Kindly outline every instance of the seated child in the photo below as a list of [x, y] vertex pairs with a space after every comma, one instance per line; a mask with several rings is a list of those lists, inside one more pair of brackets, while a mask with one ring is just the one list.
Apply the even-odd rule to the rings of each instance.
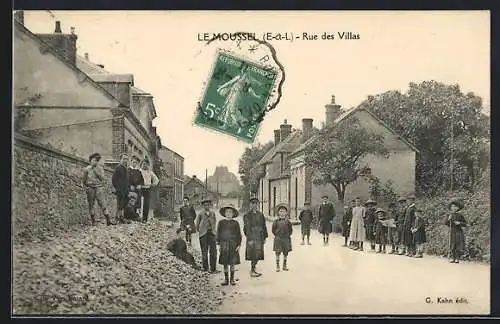
[[192, 266], [195, 270], [201, 270], [201, 267], [197, 265], [195, 260], [193, 256], [187, 250], [187, 245], [183, 238], [184, 233], [184, 229], [180, 228], [176, 230], [177, 237], [169, 242], [167, 245], [167, 250], [174, 254], [177, 258]]
[[129, 192], [128, 196], [129, 198], [126, 206], [124, 210], [124, 217], [127, 221], [129, 224], [131, 220], [136, 221], [140, 221], [140, 217], [138, 213], [136, 208], [138, 196], [135, 192]]
[[292, 251], [291, 240], [292, 230], [292, 225], [288, 218], [288, 208], [286, 204], [279, 204], [277, 207], [278, 215], [278, 219], [275, 220], [272, 225], [272, 233], [275, 235], [273, 247], [273, 251], [275, 251], [276, 257], [276, 271], [279, 272], [280, 270], [280, 256], [282, 252], [284, 257], [283, 262], [283, 270], [288, 272], [287, 263], [287, 257], [289, 252]]

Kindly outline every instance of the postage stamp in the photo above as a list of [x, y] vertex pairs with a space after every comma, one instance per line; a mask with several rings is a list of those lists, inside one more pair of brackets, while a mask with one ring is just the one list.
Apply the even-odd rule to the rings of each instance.
[[195, 119], [194, 124], [212, 129], [250, 143], [254, 141], [261, 121], [261, 117], [265, 111], [277, 76], [277, 70], [228, 53], [218, 51], [202, 98], [199, 104]]

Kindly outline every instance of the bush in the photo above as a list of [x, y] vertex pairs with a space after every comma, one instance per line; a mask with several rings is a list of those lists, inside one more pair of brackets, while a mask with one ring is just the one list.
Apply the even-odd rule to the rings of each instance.
[[426, 253], [444, 256], [448, 255], [449, 233], [448, 227], [444, 225], [445, 218], [449, 212], [447, 208], [449, 202], [454, 198], [458, 198], [464, 200], [465, 206], [462, 212], [468, 224], [465, 229], [466, 245], [466, 250], [463, 256], [466, 259], [490, 262], [490, 233], [491, 229], [490, 224], [491, 219], [490, 202], [490, 191], [487, 187], [476, 190], [473, 194], [463, 191], [451, 193], [447, 192], [438, 197], [425, 197], [417, 199], [416, 204], [422, 209], [427, 220], [426, 232], [427, 236]]

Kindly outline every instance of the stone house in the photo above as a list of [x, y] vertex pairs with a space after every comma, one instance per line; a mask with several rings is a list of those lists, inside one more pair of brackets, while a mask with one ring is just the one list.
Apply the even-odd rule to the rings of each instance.
[[210, 198], [215, 204], [217, 200], [217, 194], [207, 189], [205, 183], [200, 180], [196, 175], [191, 176], [193, 177], [184, 176], [184, 196], [188, 196], [193, 205], [199, 205], [202, 199], [206, 197]]
[[161, 161], [164, 174], [164, 176], [160, 183], [160, 188], [164, 190], [167, 200], [168, 210], [172, 212], [177, 211], [182, 204], [184, 193], [184, 158], [176, 152], [164, 146], [163, 145], [160, 149], [158, 154]]
[[19, 19], [14, 21], [14, 106], [18, 120], [15, 131], [21, 131], [39, 142], [86, 159], [93, 152], [100, 152], [104, 161], [114, 164], [121, 153], [125, 151], [149, 159], [154, 165], [159, 146], [158, 136], [152, 122], [156, 115], [152, 96], [134, 86], [133, 74], [118, 75], [107, 72], [103, 67], [77, 55], [77, 37], [72, 30], [68, 33], [62, 33], [60, 21], [56, 22], [55, 31], [51, 34], [35, 34], [28, 30]]
[[[356, 118], [362, 126], [375, 133], [383, 135], [385, 144], [390, 154], [388, 159], [375, 156], [367, 156], [361, 164], [367, 164], [371, 170], [371, 174], [379, 178], [382, 183], [387, 183], [390, 179], [397, 194], [406, 194], [415, 193], [415, 171], [417, 150], [413, 145], [393, 131], [389, 126], [368, 110], [356, 108], [342, 112], [341, 106], [335, 103], [333, 95], [331, 103], [326, 105], [326, 125], [335, 125], [347, 122]], [[322, 195], [327, 194], [335, 205], [337, 211], [341, 213], [343, 209], [342, 204], [338, 201], [335, 189], [330, 185], [313, 185], [313, 174], [304, 164], [305, 148], [316, 140], [317, 136], [311, 136], [290, 154], [290, 168], [291, 192], [290, 197], [292, 211], [299, 212], [305, 201], [309, 201], [313, 207], [318, 206]], [[345, 193], [346, 201], [358, 196], [365, 200], [370, 198], [369, 185], [367, 178], [361, 177], [349, 185]]]

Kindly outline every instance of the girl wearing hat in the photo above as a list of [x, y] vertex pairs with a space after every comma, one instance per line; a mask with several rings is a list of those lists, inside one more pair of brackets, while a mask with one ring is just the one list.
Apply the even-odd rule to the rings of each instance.
[[276, 207], [278, 212], [278, 219], [275, 220], [272, 225], [272, 232], [275, 236], [274, 240], [273, 251], [275, 251], [276, 257], [276, 271], [279, 272], [280, 270], [280, 256], [283, 252], [283, 270], [288, 272], [287, 263], [287, 257], [289, 252], [292, 251], [291, 240], [292, 230], [292, 225], [287, 216], [289, 211], [287, 204], [280, 204]]
[[366, 234], [366, 238], [370, 243], [371, 251], [375, 251], [375, 232], [374, 227], [376, 219], [376, 210], [377, 202], [371, 199], [370, 199], [366, 201], [365, 205], [367, 209], [366, 212], [365, 222]]
[[465, 244], [465, 236], [462, 228], [466, 226], [466, 221], [464, 217], [460, 212], [464, 207], [463, 201], [458, 200], [454, 200], [448, 204], [449, 211], [451, 211], [444, 224], [450, 227], [450, 256], [451, 258], [450, 263], [459, 263], [458, 259], [461, 254], [464, 250]]
[[342, 221], [342, 234], [344, 237], [344, 247], [347, 247], [348, 240], [350, 232], [350, 226], [352, 219], [352, 207], [345, 203], [344, 208], [344, 215]]
[[[240, 259], [239, 250], [242, 240], [240, 225], [234, 218], [238, 216], [239, 212], [232, 204], [222, 207], [219, 211], [220, 213], [225, 219], [219, 221], [217, 228], [216, 241], [220, 247], [219, 251], [219, 264], [223, 265], [224, 269], [224, 281], [221, 285], [227, 286], [230, 282], [231, 286], [236, 284], [234, 277], [234, 266], [240, 264]], [[229, 275], [229, 270], [230, 272], [230, 278]]]
[[378, 249], [377, 253], [386, 253], [386, 249], [388, 230], [385, 223], [386, 219], [387, 219], [385, 210], [381, 208], [377, 208], [376, 213], [377, 219], [375, 223], [375, 233], [376, 231], [375, 239], [375, 243], [379, 245], [379, 249]]
[[424, 218], [423, 217], [423, 213], [421, 209], [416, 209], [415, 212], [415, 223], [412, 229], [413, 236], [414, 238], [414, 242], [416, 246], [416, 252], [415, 257], [418, 258], [422, 258], [423, 256], [423, 245], [426, 241], [425, 223], [426, 223]]
[[388, 217], [390, 225], [388, 227], [388, 241], [391, 245], [391, 252], [388, 254], [393, 254], [398, 253], [398, 238], [397, 221], [398, 213], [396, 204], [394, 202], [390, 202], [392, 203], [389, 203]]

